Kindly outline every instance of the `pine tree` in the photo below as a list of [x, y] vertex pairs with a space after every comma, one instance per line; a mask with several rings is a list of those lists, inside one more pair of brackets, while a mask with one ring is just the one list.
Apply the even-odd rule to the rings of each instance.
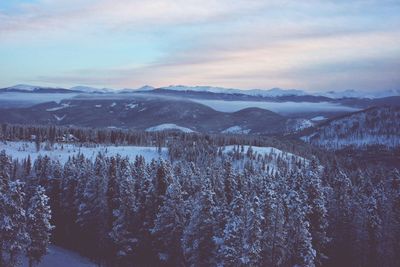
[[38, 264], [41, 260], [42, 257], [46, 254], [48, 246], [50, 242], [50, 235], [53, 228], [50, 223], [51, 215], [50, 207], [48, 205], [48, 198], [45, 194], [45, 191], [43, 187], [39, 186], [29, 202], [29, 206], [27, 212], [27, 232], [29, 236], [29, 241], [26, 253], [29, 260], [29, 266], [31, 267], [35, 264]]
[[155, 244], [158, 254], [160, 260], [171, 266], [178, 266], [182, 265], [183, 256], [182, 253], [181, 241], [185, 220], [184, 202], [182, 196], [181, 186], [175, 177], [167, 189], [164, 203], [157, 214], [152, 232], [156, 239]]
[[259, 265], [261, 261], [262, 241], [262, 230], [261, 228], [263, 223], [264, 217], [262, 213], [260, 200], [257, 195], [253, 195], [249, 201], [247, 201], [248, 207], [246, 210], [246, 217], [245, 230], [243, 242], [244, 250], [243, 256], [241, 258], [242, 263], [248, 266], [255, 266]]
[[28, 235], [26, 231], [26, 213], [24, 207], [24, 199], [25, 195], [23, 191], [23, 186], [21, 182], [17, 181], [13, 182], [3, 181], [0, 190], [0, 262], [1, 266], [16, 266], [18, 263], [18, 259], [25, 248], [28, 241]]
[[26, 230], [26, 213], [24, 207], [24, 199], [25, 195], [23, 191], [23, 184], [18, 181], [10, 181], [11, 162], [8, 156], [7, 156], [3, 150], [0, 154], [0, 266], [15, 266], [18, 262], [18, 258], [25, 248], [28, 238]]
[[134, 260], [135, 250], [138, 240], [135, 236], [135, 233], [133, 228], [134, 218], [136, 210], [136, 203], [134, 191], [134, 182], [131, 173], [132, 173], [127, 159], [123, 159], [120, 165], [117, 177], [116, 191], [114, 195], [114, 199], [115, 207], [112, 216], [114, 217], [111, 230], [109, 234], [115, 248], [118, 266], [129, 266], [130, 262]]
[[192, 215], [187, 226], [184, 231], [183, 240], [184, 253], [188, 266], [206, 266], [215, 265], [214, 259], [214, 255], [216, 248], [213, 239], [215, 235], [214, 230], [215, 226], [214, 213], [215, 204], [213, 199], [214, 193], [211, 187], [210, 179], [206, 176], [203, 181], [202, 189], [197, 198]]
[[241, 259], [243, 254], [244, 244], [243, 245], [244, 238], [245, 222], [243, 221], [244, 209], [244, 201], [243, 197], [241, 193], [237, 193], [231, 203], [228, 218], [222, 233], [222, 237], [216, 237], [215, 239], [218, 246], [218, 252], [217, 256], [219, 259], [218, 264], [221, 266], [235, 266], [242, 265]]

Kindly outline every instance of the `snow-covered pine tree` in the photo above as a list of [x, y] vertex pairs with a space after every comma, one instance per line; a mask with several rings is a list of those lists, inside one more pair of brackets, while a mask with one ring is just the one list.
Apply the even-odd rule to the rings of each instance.
[[100, 261], [99, 253], [104, 256], [107, 245], [106, 243], [107, 229], [107, 223], [106, 221], [108, 209], [106, 200], [107, 184], [108, 183], [106, 163], [101, 155], [97, 155], [94, 165], [94, 171], [91, 172], [84, 190], [83, 197], [79, 206], [77, 218], [77, 223], [81, 229], [83, 239], [83, 248], [87, 254], [91, 256], [96, 261]]
[[8, 182], [5, 189], [5, 193], [0, 192], [0, 253], [0, 263], [4, 266], [8, 266], [12, 267], [18, 265], [18, 260], [25, 248], [28, 241], [28, 235], [26, 229], [26, 213], [24, 207], [24, 199], [25, 195], [23, 191], [23, 187], [22, 182], [16, 181], [14, 182]]
[[310, 231], [310, 223], [306, 220], [306, 215], [310, 207], [304, 202], [296, 191], [289, 189], [286, 195], [285, 205], [287, 217], [288, 237], [287, 235], [288, 264], [291, 266], [314, 267], [315, 263], [316, 252], [312, 245], [312, 237]]
[[46, 254], [47, 250], [50, 240], [51, 231], [53, 227], [50, 223], [51, 215], [51, 211], [48, 205], [48, 198], [45, 194], [45, 190], [42, 186], [38, 186], [34, 194], [29, 201], [27, 212], [27, 232], [29, 236], [29, 240], [28, 245], [26, 250], [26, 254], [29, 261], [29, 266], [31, 267], [40, 262], [42, 257]]
[[215, 235], [214, 230], [216, 221], [215, 220], [214, 210], [215, 206], [214, 195], [209, 176], [205, 176], [202, 180], [202, 188], [195, 201], [194, 210], [188, 224], [184, 230], [183, 239], [184, 254], [188, 266], [210, 266], [215, 265], [215, 257], [216, 247], [213, 239]]
[[238, 191], [233, 199], [229, 207], [229, 212], [228, 216], [227, 221], [223, 230], [221, 237], [215, 237], [214, 239], [218, 247], [217, 253], [218, 263], [219, 266], [238, 266], [242, 264], [241, 259], [243, 254], [244, 238], [245, 222], [243, 221], [244, 209], [244, 200], [242, 194]]
[[21, 182], [17, 181], [10, 181], [11, 162], [9, 157], [5, 153], [5, 151], [1, 151], [0, 154], [0, 266], [7, 266], [14, 267], [18, 262], [18, 258], [26, 246], [28, 238], [26, 230], [26, 213], [24, 207], [24, 199], [25, 195], [23, 191], [23, 186]]
[[262, 257], [261, 253], [262, 249], [262, 228], [264, 217], [262, 212], [260, 200], [258, 196], [253, 193], [247, 203], [246, 213], [245, 218], [245, 227], [243, 239], [242, 243], [243, 247], [243, 254], [240, 260], [246, 266], [256, 266], [260, 264]]
[[116, 191], [114, 195], [114, 199], [113, 220], [109, 234], [116, 254], [117, 264], [119, 266], [131, 266], [131, 262], [134, 260], [135, 250], [138, 240], [136, 236], [135, 237], [134, 226], [135, 214], [137, 209], [134, 191], [134, 183], [128, 159], [122, 159], [117, 175]]
[[164, 202], [158, 212], [154, 223], [154, 227], [151, 231], [156, 240], [154, 242], [160, 261], [169, 266], [181, 266], [183, 258], [182, 251], [181, 240], [185, 221], [186, 213], [184, 207], [184, 199], [183, 201], [181, 186], [175, 176], [173, 178], [166, 191]]

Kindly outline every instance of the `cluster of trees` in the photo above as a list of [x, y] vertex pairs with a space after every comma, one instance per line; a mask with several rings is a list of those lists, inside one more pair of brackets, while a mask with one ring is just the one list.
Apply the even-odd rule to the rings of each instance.
[[400, 146], [400, 140], [399, 136], [400, 128], [400, 107], [375, 107], [328, 121], [314, 129], [308, 131], [313, 131], [307, 136], [301, 137], [306, 141], [311, 143], [311, 144], [326, 148], [338, 150], [351, 146], [357, 148], [367, 148], [370, 146], [379, 146], [388, 149], [392, 149]]
[[11, 180], [12, 166], [10, 159], [4, 152], [0, 152], [0, 266], [15, 266], [20, 263], [21, 255], [25, 255], [29, 262], [29, 266], [32, 266], [40, 261], [42, 257], [46, 254], [47, 247], [50, 240], [50, 233], [53, 228], [50, 223], [51, 215], [50, 207], [48, 204], [48, 198], [45, 193], [45, 189], [39, 185], [31, 186], [27, 186], [19, 180]]
[[[2, 154], [8, 168], [1, 168], [12, 185], [18, 177], [29, 188], [43, 187], [49, 197], [52, 211], [53, 241], [58, 244], [77, 251], [89, 257], [102, 266], [324, 266], [400, 266], [400, 173], [395, 170], [364, 170], [343, 168], [339, 161], [331, 160], [323, 168], [317, 158], [307, 161], [296, 160], [290, 161], [278, 160], [275, 171], [264, 167], [273, 160], [269, 155], [258, 156], [249, 147], [246, 151], [239, 146], [233, 153], [225, 153], [215, 145], [216, 141], [209, 137], [195, 139], [173, 141], [169, 144], [170, 160], [161, 159], [147, 162], [140, 156], [132, 163], [127, 158], [98, 156], [93, 162], [81, 155], [71, 158], [63, 165], [46, 157], [39, 157], [32, 164], [29, 159], [11, 164], [10, 159]], [[20, 243], [16, 237], [13, 242]]]

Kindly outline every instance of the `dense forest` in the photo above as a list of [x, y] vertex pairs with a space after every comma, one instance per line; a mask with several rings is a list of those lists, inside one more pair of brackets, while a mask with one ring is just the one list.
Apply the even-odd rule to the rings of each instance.
[[[0, 266], [16, 266], [23, 255], [33, 264], [40, 261], [49, 242], [74, 250], [90, 258], [100, 266], [347, 266], [400, 266], [400, 174], [398, 170], [377, 165], [366, 167], [356, 160], [350, 160], [337, 154], [324, 151], [291, 139], [257, 136], [213, 135], [171, 133], [144, 133], [124, 131], [2, 125], [1, 140], [31, 140], [51, 143], [58, 142], [131, 144], [168, 147], [168, 159], [156, 159], [150, 162], [139, 156], [133, 161], [120, 157], [107, 157], [100, 154], [92, 161], [81, 155], [72, 157], [64, 164], [41, 155], [33, 162], [29, 157], [19, 162], [4, 152], [0, 154]], [[281, 155], [255, 153], [252, 146], [273, 146], [296, 155], [289, 159]], [[233, 151], [227, 152], [221, 148], [226, 145], [235, 145]]]

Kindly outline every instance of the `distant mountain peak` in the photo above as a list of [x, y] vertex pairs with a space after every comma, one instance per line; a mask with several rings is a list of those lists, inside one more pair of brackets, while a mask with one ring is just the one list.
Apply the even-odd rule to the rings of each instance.
[[232, 94], [241, 94], [255, 96], [269, 97], [288, 96], [294, 95], [297, 96], [307, 95], [307, 93], [301, 90], [295, 89], [282, 89], [278, 88], [266, 89], [249, 89], [249, 90], [229, 88], [218, 87], [206, 86], [194, 86], [174, 85], [170, 85], [170, 86], [158, 88], [161, 89], [180, 91], [184, 91], [207, 92], [213, 93]]
[[19, 84], [9, 87], [7, 87], [7, 89], [11, 89], [27, 91], [33, 91], [37, 89], [43, 88], [45, 87], [40, 86], [24, 84]]
[[153, 90], [156, 88], [154, 87], [149, 85], [145, 85], [141, 87], [136, 89], [136, 91], [148, 91]]
[[71, 89], [69, 90], [79, 91], [87, 93], [107, 93], [114, 92], [115, 90], [107, 88], [98, 88], [86, 86], [75, 86], [68, 89]]

